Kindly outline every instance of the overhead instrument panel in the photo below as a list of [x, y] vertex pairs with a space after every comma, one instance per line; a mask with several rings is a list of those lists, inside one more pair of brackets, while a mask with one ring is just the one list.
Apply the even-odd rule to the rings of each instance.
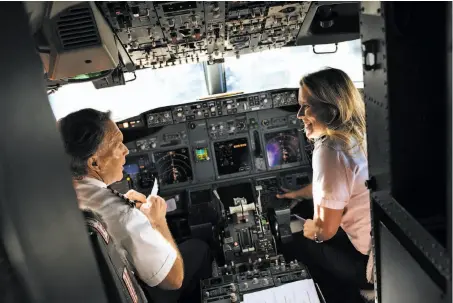
[[226, 56], [235, 56], [293, 45], [310, 6], [310, 2], [295, 2], [283, 1], [257, 2], [235, 1], [226, 2], [214, 1], [152, 1], [120, 2], [109, 1], [97, 3], [107, 20], [138, 69], [143, 68], [161, 68], [169, 66], [191, 63], [204, 62], [211, 64], [222, 62]]
[[234, 174], [248, 172], [251, 170], [251, 165], [250, 152], [247, 138], [239, 138], [230, 140], [217, 142], [214, 143], [214, 148], [217, 168], [219, 177]]
[[189, 148], [181, 148], [162, 152], [157, 152], [153, 154], [154, 158], [154, 161], [159, 178], [159, 183], [163, 186], [178, 184], [187, 182], [191, 182], [193, 179], [193, 175], [189, 152]]
[[301, 161], [302, 157], [300, 146], [299, 135], [297, 129], [292, 129], [288, 130], [280, 131], [277, 132], [267, 133], [264, 135], [265, 141], [266, 151], [269, 168], [273, 169], [278, 168], [284, 167], [285, 165], [297, 163]]

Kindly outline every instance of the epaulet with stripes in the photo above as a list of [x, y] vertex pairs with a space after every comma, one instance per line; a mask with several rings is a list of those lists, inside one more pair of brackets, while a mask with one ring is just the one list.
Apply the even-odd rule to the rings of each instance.
[[119, 197], [128, 205], [132, 208], [135, 208], [136, 203], [133, 201], [125, 197], [124, 195], [113, 189], [109, 188], [110, 191], [114, 194]]

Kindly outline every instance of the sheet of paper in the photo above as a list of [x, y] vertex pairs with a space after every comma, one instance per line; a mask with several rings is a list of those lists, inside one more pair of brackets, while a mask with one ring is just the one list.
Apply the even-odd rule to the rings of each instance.
[[273, 289], [267, 289], [265, 290], [256, 292], [248, 294], [245, 294], [243, 298], [243, 303], [278, 303], [278, 301], [276, 301], [276, 298]]
[[152, 190], [151, 191], [151, 192], [150, 196], [157, 196], [158, 192], [158, 182], [156, 178], [155, 178]]
[[176, 200], [173, 198], [170, 199], [166, 201], [167, 207], [166, 212], [171, 212], [177, 209]]
[[286, 284], [273, 288], [244, 295], [243, 303], [320, 303], [316, 288], [312, 279], [307, 279]]

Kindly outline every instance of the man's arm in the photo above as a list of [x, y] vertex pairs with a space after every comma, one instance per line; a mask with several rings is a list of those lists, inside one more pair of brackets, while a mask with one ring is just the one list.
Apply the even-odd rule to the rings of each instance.
[[167, 224], [165, 216], [166, 214], [166, 205], [165, 200], [157, 196], [152, 196], [148, 198], [148, 203], [144, 204], [140, 207], [140, 211], [145, 214], [154, 229], [160, 233], [176, 252], [177, 256], [173, 265], [169, 272], [162, 282], [158, 286], [164, 289], [175, 290], [180, 288], [184, 279], [184, 269], [183, 260], [176, 244], [175, 243]]
[[156, 230], [160, 232], [165, 239], [170, 243], [177, 253], [177, 257], [174, 263], [172, 268], [165, 279], [159, 285], [160, 288], [172, 290], [174, 289], [178, 289], [181, 287], [184, 277], [184, 269], [183, 260], [176, 244], [168, 227], [168, 225], [165, 219], [164, 219], [159, 222], [155, 222], [153, 226]]

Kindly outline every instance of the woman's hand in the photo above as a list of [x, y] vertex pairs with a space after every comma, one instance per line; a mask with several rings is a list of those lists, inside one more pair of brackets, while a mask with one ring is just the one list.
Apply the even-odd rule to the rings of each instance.
[[296, 191], [291, 191], [285, 188], [281, 188], [281, 190], [285, 193], [279, 194], [277, 194], [277, 198], [282, 199], [297, 199], [298, 197], [298, 192]]
[[299, 202], [303, 199], [311, 199], [312, 197], [312, 185], [310, 184], [298, 190], [292, 191], [289, 190], [284, 188], [281, 188], [284, 193], [282, 194], [277, 194], [277, 198], [282, 199], [284, 198], [294, 200], [300, 200], [294, 203], [293, 203], [292, 207], [293, 207]]
[[290, 205], [290, 209], [293, 209], [300, 201], [295, 199], [299, 199], [298, 191], [289, 191], [288, 189], [282, 188], [281, 188], [284, 193], [282, 194], [277, 194], [277, 198], [282, 199], [288, 199], [293, 200]]
[[315, 239], [315, 233], [317, 232], [318, 228], [315, 223], [312, 219], [307, 219], [305, 222], [303, 229], [304, 235], [307, 238], [313, 240]]

